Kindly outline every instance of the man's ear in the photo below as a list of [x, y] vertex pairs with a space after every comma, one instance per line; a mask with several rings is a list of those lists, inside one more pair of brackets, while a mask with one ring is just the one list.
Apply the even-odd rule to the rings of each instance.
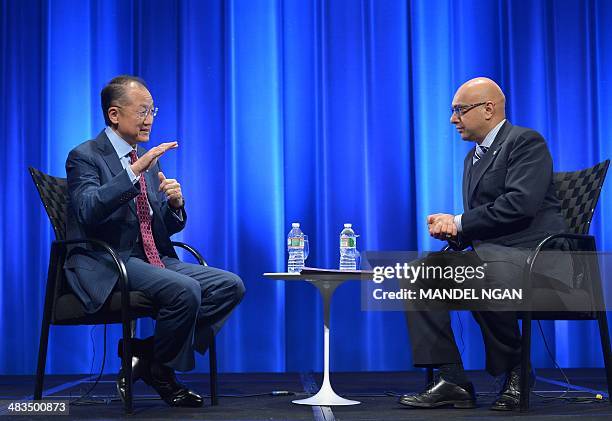
[[486, 120], [489, 120], [494, 116], [495, 112], [495, 105], [494, 103], [489, 101], [484, 105], [485, 117]]
[[110, 107], [107, 111], [108, 119], [109, 117], [110, 122], [114, 125], [118, 124], [118, 108], [114, 107]]

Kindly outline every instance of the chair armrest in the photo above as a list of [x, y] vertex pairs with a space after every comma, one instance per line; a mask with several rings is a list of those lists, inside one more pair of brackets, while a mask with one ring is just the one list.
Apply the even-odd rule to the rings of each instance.
[[176, 241], [173, 241], [172, 244], [175, 248], [176, 247], [182, 248], [186, 250], [195, 257], [199, 264], [203, 266], [208, 266], [207, 263], [203, 257], [196, 249], [189, 245], [185, 243]]
[[561, 238], [568, 239], [580, 240], [589, 242], [594, 252], [595, 248], [595, 240], [593, 236], [589, 235], [566, 233], [557, 233], [549, 236], [542, 240], [529, 256], [527, 259], [524, 269], [524, 288], [530, 288], [531, 284], [531, 279], [535, 263], [543, 247], [553, 240]]
[[117, 252], [105, 242], [94, 239], [75, 239], [73, 240], [56, 240], [52, 242], [52, 250], [59, 247], [65, 247], [66, 245], [81, 244], [91, 244], [97, 246], [110, 255], [119, 275], [120, 289], [122, 297], [122, 306], [127, 305], [129, 308], [128, 279], [127, 271], [123, 261]]

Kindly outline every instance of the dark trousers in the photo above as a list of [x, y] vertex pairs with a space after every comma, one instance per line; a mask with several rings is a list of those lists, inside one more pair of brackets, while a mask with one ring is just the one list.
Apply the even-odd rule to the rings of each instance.
[[[449, 310], [433, 310], [431, 311], [407, 311], [406, 315], [413, 356], [413, 362], [415, 366], [426, 367], [435, 367], [445, 364], [452, 363], [456, 364], [461, 363], [461, 357], [457, 347], [452, 329]], [[492, 375], [496, 376], [509, 371], [519, 364], [521, 351], [517, 314], [513, 311], [472, 311], [472, 315], [480, 326], [485, 346], [486, 360], [486, 370]], [[455, 266], [460, 265], [482, 265], [483, 263], [474, 252], [442, 252], [429, 254], [424, 260], [425, 265]], [[492, 286], [502, 286], [497, 280], [493, 279], [487, 274], [487, 281]], [[428, 286], [424, 283], [420, 286]]]
[[[428, 312], [418, 311], [406, 313], [412, 349], [414, 365], [420, 367], [437, 367], [443, 364], [456, 363], [462, 363], [453, 334], [449, 311], [439, 311]], [[500, 312], [487, 311], [483, 312], [472, 311], [473, 316], [479, 325], [484, 339], [486, 358], [486, 369], [491, 375], [496, 376], [509, 371], [520, 363], [520, 338], [516, 313], [508, 311]]]
[[241, 300], [245, 292], [242, 280], [235, 274], [216, 268], [181, 262], [175, 258], [161, 257], [166, 268], [159, 268], [151, 265], [141, 258], [133, 256], [126, 263], [130, 290], [141, 291], [150, 297], [159, 308], [154, 335], [154, 356], [157, 361], [176, 370], [185, 371], [193, 369], [195, 365], [194, 350], [204, 354], [207, 349], [211, 334], [216, 334], [230, 313]]

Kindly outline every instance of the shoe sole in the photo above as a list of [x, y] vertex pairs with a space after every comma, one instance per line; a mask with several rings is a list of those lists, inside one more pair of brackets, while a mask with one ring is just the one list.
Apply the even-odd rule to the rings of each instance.
[[469, 401], [441, 401], [443, 402], [432, 403], [434, 404], [427, 403], [423, 403], [413, 402], [415, 403], [400, 402], [400, 404], [407, 406], [421, 408], [437, 408], [445, 406], [450, 406], [451, 404], [454, 408], [461, 409], [471, 409], [476, 408], [475, 402]]
[[491, 405], [490, 410], [504, 412], [510, 412], [518, 409], [519, 408], [518, 404], [515, 408], [505, 407], [498, 407], [492, 406]]
[[504, 406], [492, 405], [489, 409], [494, 411], [509, 412], [519, 409], [520, 403], [519, 399], [513, 402], [513, 406]]

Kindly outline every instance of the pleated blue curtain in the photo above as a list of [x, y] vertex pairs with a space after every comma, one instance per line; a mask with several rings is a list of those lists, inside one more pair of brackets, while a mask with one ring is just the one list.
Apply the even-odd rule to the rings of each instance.
[[[162, 162], [165, 173], [180, 180], [188, 203], [189, 224], [177, 238], [200, 248], [210, 264], [236, 272], [246, 281], [248, 295], [218, 336], [221, 371], [298, 371], [322, 368], [322, 309], [316, 291], [310, 285], [266, 280], [261, 273], [285, 269], [285, 236], [295, 220], [310, 237], [311, 253], [307, 265], [334, 268], [338, 263], [338, 236], [344, 222], [355, 225], [360, 250], [437, 250], [442, 244], [428, 237], [424, 217], [431, 212], [461, 212], [461, 177], [463, 158], [471, 145], [461, 140], [449, 123], [449, 106], [455, 89], [467, 79], [483, 74], [498, 81], [506, 93], [509, 119], [515, 124], [532, 127], [546, 136], [558, 171], [584, 168], [611, 156], [612, 84], [606, 70], [612, 68], [612, 4], [605, 1], [432, 1], [318, 0], [150, 1], [0, 0], [0, 169], [4, 187], [0, 199], [0, 374], [32, 373], [35, 366], [51, 230], [26, 169], [29, 165], [62, 177], [67, 152], [103, 129], [98, 91], [116, 74], [137, 74], [147, 80], [159, 110], [150, 144], [178, 139], [180, 149], [167, 153]], [[357, 281], [338, 288], [332, 305], [332, 369], [337, 370], [406, 370], [413, 366], [403, 313], [361, 311]], [[48, 365], [50, 373], [83, 373], [100, 367], [103, 328], [52, 328]], [[595, 323], [555, 322], [543, 326], [554, 356], [562, 366], [583, 367], [603, 365]], [[480, 331], [467, 312], [453, 317], [466, 366], [475, 369], [485, 366]], [[610, 183], [605, 186], [592, 229], [601, 250], [610, 250]], [[534, 362], [539, 368], [552, 366], [539, 336], [534, 334]], [[119, 369], [113, 346], [121, 331], [110, 327], [107, 371]], [[152, 333], [153, 322], [141, 321], [137, 330], [142, 336]], [[196, 369], [207, 371], [206, 359], [200, 358]]]

